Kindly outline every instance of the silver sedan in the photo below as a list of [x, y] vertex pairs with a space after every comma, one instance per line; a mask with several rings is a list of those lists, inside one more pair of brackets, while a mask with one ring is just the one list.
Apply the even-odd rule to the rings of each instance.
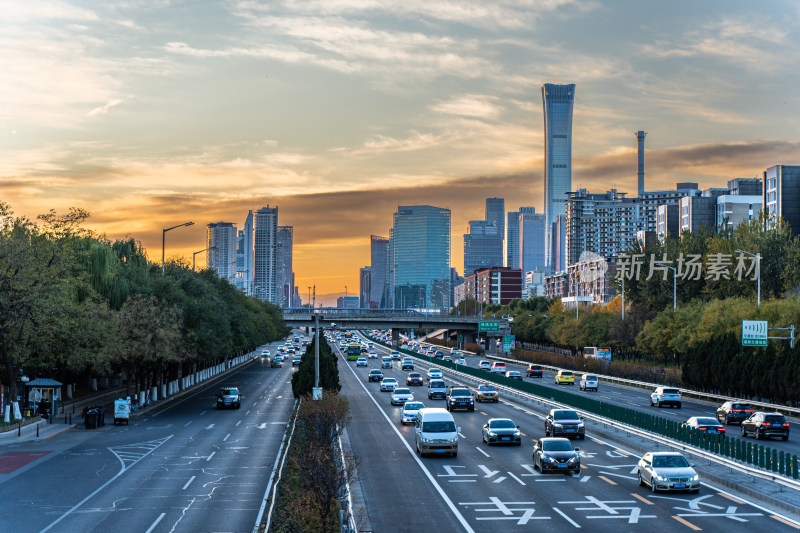
[[648, 485], [653, 493], [657, 491], [686, 490], [698, 493], [700, 486], [699, 476], [684, 456], [677, 452], [651, 452], [645, 454], [640, 460], [637, 467], [638, 473], [638, 481], [640, 486]]

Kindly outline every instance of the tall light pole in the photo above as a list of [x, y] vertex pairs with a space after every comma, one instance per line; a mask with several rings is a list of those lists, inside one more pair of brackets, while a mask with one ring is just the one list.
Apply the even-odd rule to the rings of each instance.
[[201, 250], [194, 252], [193, 251], [193, 256], [192, 269], [194, 272], [195, 268], [195, 263], [196, 255], [205, 251], [215, 250], [216, 248], [217, 247], [213, 246], [212, 247]]
[[677, 271], [675, 267], [670, 267], [672, 266], [664, 265], [668, 268], [673, 271], [673, 312], [677, 311], [676, 310], [676, 283]]
[[185, 223], [181, 224], [168, 228], [162, 229], [162, 263], [161, 267], [162, 273], [162, 277], [165, 273], [165, 234], [169, 231], [180, 227], [193, 225], [195, 223], [190, 221]]
[[735, 250], [736, 253], [741, 253], [756, 258], [758, 272], [757, 270], [757, 306], [760, 307], [760, 261], [761, 257], [760, 254], [754, 254], [741, 250]]
[[311, 286], [308, 286], [308, 299], [307, 303], [310, 308], [311, 306]]

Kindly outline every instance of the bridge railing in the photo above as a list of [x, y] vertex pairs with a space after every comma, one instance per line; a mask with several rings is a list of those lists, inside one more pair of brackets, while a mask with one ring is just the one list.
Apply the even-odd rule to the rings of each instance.
[[[356, 308], [287, 308], [282, 310], [283, 315], [288, 317], [297, 316], [322, 315], [331, 316], [362, 317], [395, 317], [399, 316], [412, 317], [420, 317], [459, 318], [463, 319], [469, 317], [457, 317], [446, 312], [409, 309], [378, 309]], [[479, 318], [475, 317], [476, 322]]]

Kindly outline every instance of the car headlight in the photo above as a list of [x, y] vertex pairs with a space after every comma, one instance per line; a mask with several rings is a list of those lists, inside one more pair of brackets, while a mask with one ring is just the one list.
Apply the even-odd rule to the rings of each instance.
[[497, 433], [490, 431], [488, 433], [488, 436], [493, 437], [495, 437]]
[[694, 474], [691, 479], [693, 481], [699, 481], [699, 476], [698, 474]]
[[656, 475], [657, 480], [662, 481], [666, 481], [669, 479], [666, 476]]
[[577, 427], [582, 427], [584, 426], [584, 422], [579, 422], [577, 425]]
[[561, 428], [562, 426], [562, 424], [558, 423], [554, 423], [553, 425], [554, 427]]
[[570, 463], [574, 463], [579, 461], [579, 458], [577, 457], [571, 457], [568, 462]]
[[552, 457], [546, 456], [545, 455], [545, 460], [549, 462], [555, 463], [556, 461], [556, 459]]
[[519, 431], [515, 431], [514, 434], [515, 437], [519, 437], [521, 434], [521, 432]]

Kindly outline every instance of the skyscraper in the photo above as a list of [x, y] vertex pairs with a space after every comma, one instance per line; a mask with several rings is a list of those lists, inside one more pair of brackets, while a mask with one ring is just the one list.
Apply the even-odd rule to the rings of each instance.
[[793, 236], [800, 234], [800, 166], [777, 165], [766, 169], [763, 174], [763, 209], [766, 213], [765, 223], [768, 227], [775, 223], [778, 216], [789, 224]]
[[242, 231], [240, 231], [239, 242], [237, 245], [237, 287], [248, 295], [253, 295], [253, 267], [254, 241], [253, 218], [253, 211], [250, 210], [244, 222]]
[[279, 275], [278, 253], [277, 249], [278, 207], [272, 208], [268, 206], [260, 209], [255, 213], [254, 220], [253, 295], [261, 299], [272, 303], [280, 306], [281, 292], [278, 285]]
[[519, 263], [519, 211], [515, 212], [508, 212], [507, 217], [506, 253], [506, 266], [512, 268], [516, 268]]
[[492, 197], [486, 199], [485, 214], [485, 219], [487, 223], [494, 223], [497, 228], [501, 240], [505, 237], [505, 227], [504, 223], [505, 211], [505, 203], [503, 198]]
[[468, 234], [464, 234], [464, 270], [466, 276], [477, 270], [482, 268], [503, 266], [503, 245], [505, 229], [504, 218], [504, 199], [495, 197], [486, 199], [485, 220], [469, 221]]
[[206, 242], [207, 254], [207, 267], [214, 270], [220, 278], [226, 279], [231, 283], [235, 283], [235, 271], [237, 235], [237, 230], [235, 224], [228, 222], [219, 222], [207, 224], [207, 238]]
[[286, 308], [293, 307], [294, 279], [293, 266], [293, 226], [278, 226], [277, 231], [277, 245], [279, 278], [278, 283], [280, 294], [280, 306]]
[[551, 243], [551, 227], [557, 216], [566, 214], [565, 208], [567, 199], [566, 195], [571, 189], [572, 122], [575, 91], [575, 84], [563, 85], [545, 84], [541, 87], [543, 103], [544, 127], [544, 197], [546, 266], [551, 270], [557, 261], [552, 255], [554, 248]]
[[359, 308], [371, 308], [370, 295], [371, 273], [371, 267], [369, 266], [360, 268], [359, 300]]
[[390, 237], [388, 290], [394, 308], [408, 308], [445, 310], [450, 308], [450, 226], [451, 210], [432, 206], [399, 206], [395, 215]]
[[386, 291], [387, 287], [387, 277], [389, 246], [389, 239], [385, 237], [375, 235], [371, 235], [370, 244], [370, 253], [371, 257], [370, 272], [370, 283], [369, 300], [366, 305], [362, 304], [362, 307], [373, 308], [387, 308], [391, 307]]
[[521, 207], [519, 213], [519, 242], [518, 246], [519, 252], [519, 261], [517, 265], [509, 265], [511, 268], [520, 269], [524, 278], [525, 273], [536, 270], [543, 271], [545, 267], [545, 246], [544, 242], [545, 232], [545, 219], [543, 214], [537, 214], [534, 207]]

